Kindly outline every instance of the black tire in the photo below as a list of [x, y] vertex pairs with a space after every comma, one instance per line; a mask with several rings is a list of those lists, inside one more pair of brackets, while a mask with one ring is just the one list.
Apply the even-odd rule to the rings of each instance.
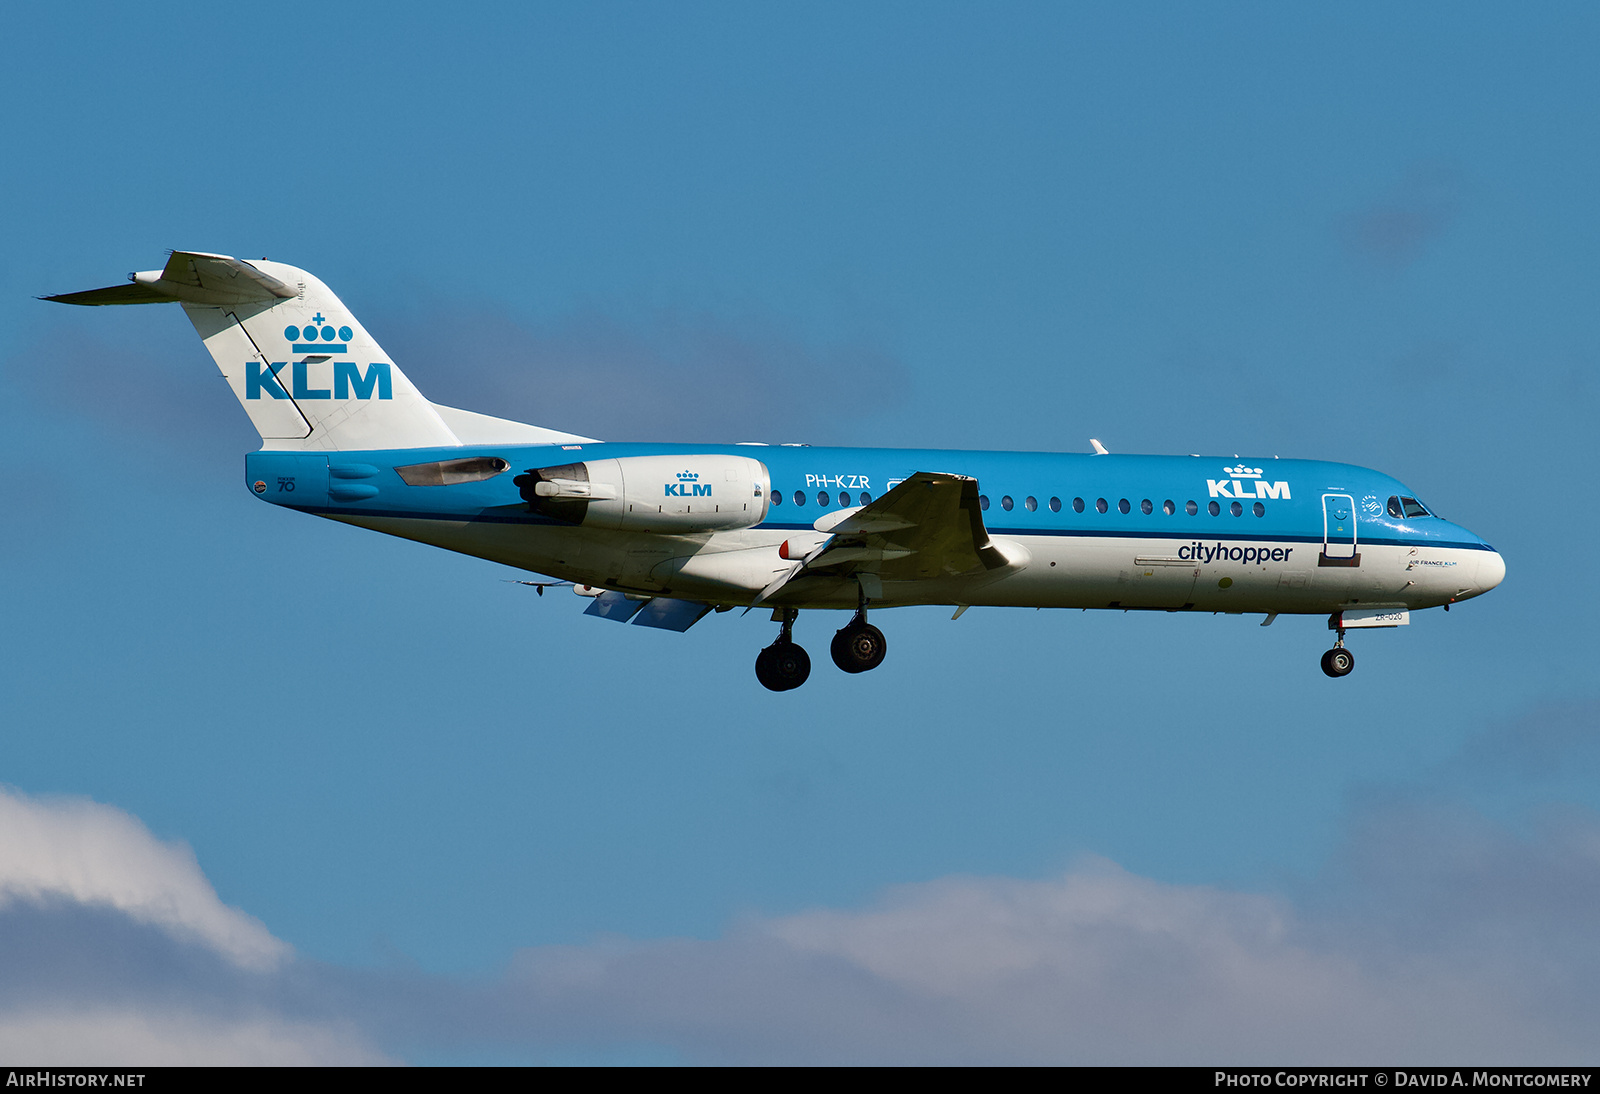
[[1322, 657], [1321, 662], [1322, 669], [1326, 675], [1332, 678], [1339, 678], [1347, 675], [1353, 670], [1355, 661], [1353, 655], [1347, 648], [1337, 647], [1327, 651]]
[[811, 668], [809, 656], [803, 648], [792, 642], [778, 642], [762, 650], [758, 655], [755, 668], [759, 682], [768, 689], [777, 692], [791, 690], [800, 686], [808, 679]]
[[777, 676], [772, 665], [773, 648], [769, 646], [760, 651], [755, 663], [755, 671], [759, 682], [768, 689], [774, 691], [780, 691], [784, 690], [782, 683]]
[[886, 639], [879, 629], [867, 623], [853, 623], [837, 631], [831, 643], [830, 651], [835, 664], [843, 671], [854, 674], [869, 671], [882, 663], [886, 654]]

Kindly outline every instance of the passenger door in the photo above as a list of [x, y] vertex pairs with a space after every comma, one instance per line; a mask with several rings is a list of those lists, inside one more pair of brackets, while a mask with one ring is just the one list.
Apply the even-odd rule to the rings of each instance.
[[1353, 496], [1346, 494], [1323, 494], [1324, 526], [1324, 544], [1319, 560], [1319, 566], [1360, 566], [1360, 557], [1357, 548], [1357, 515]]

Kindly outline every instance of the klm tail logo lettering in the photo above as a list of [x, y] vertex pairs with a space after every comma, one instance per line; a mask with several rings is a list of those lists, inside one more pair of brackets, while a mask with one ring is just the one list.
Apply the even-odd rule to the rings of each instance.
[[290, 366], [288, 362], [265, 363], [255, 360], [246, 362], [246, 400], [260, 400], [264, 393], [273, 400], [291, 399], [291, 394], [283, 382], [282, 370], [288, 367], [293, 400], [389, 400], [393, 399], [391, 365], [386, 362], [372, 362], [364, 370], [353, 361], [329, 361], [331, 355], [347, 353], [354, 333], [351, 327], [326, 325], [320, 311], [314, 318], [314, 325], [286, 327], [283, 333], [293, 353], [310, 355]]

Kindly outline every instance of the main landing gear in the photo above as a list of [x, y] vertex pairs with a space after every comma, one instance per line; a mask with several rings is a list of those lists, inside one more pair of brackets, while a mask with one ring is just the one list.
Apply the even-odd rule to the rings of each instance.
[[777, 692], [791, 690], [800, 686], [808, 679], [811, 668], [810, 658], [804, 649], [792, 640], [792, 626], [799, 612], [795, 608], [782, 609], [780, 636], [774, 643], [761, 651], [756, 660], [755, 669], [759, 682], [768, 689]]
[[868, 599], [863, 588], [859, 596], [858, 610], [850, 622], [836, 633], [831, 643], [830, 652], [835, 664], [843, 671], [853, 674], [869, 671], [881, 664], [886, 654], [886, 638], [880, 630], [866, 621]]
[[1331, 678], [1344, 677], [1353, 671], [1355, 660], [1351, 651], [1344, 647], [1345, 629], [1339, 626], [1334, 647], [1323, 654], [1321, 660], [1322, 671]]
[[[771, 691], [790, 691], [805, 682], [810, 672], [810, 658], [804, 649], [792, 640], [792, 626], [799, 612], [796, 608], [779, 609], [777, 616], [783, 626], [775, 643], [760, 651], [755, 667], [759, 682]], [[842, 671], [853, 674], [869, 671], [882, 663], [886, 652], [886, 638], [880, 630], [866, 621], [868, 598], [862, 589], [857, 612], [850, 622], [835, 634], [829, 650], [835, 663]]]

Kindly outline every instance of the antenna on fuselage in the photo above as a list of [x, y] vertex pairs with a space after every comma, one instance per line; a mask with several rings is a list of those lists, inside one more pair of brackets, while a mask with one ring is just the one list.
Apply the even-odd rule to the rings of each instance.
[[1107, 448], [1097, 439], [1091, 437], [1090, 443], [1096, 455], [1105, 455], [1110, 453]]

